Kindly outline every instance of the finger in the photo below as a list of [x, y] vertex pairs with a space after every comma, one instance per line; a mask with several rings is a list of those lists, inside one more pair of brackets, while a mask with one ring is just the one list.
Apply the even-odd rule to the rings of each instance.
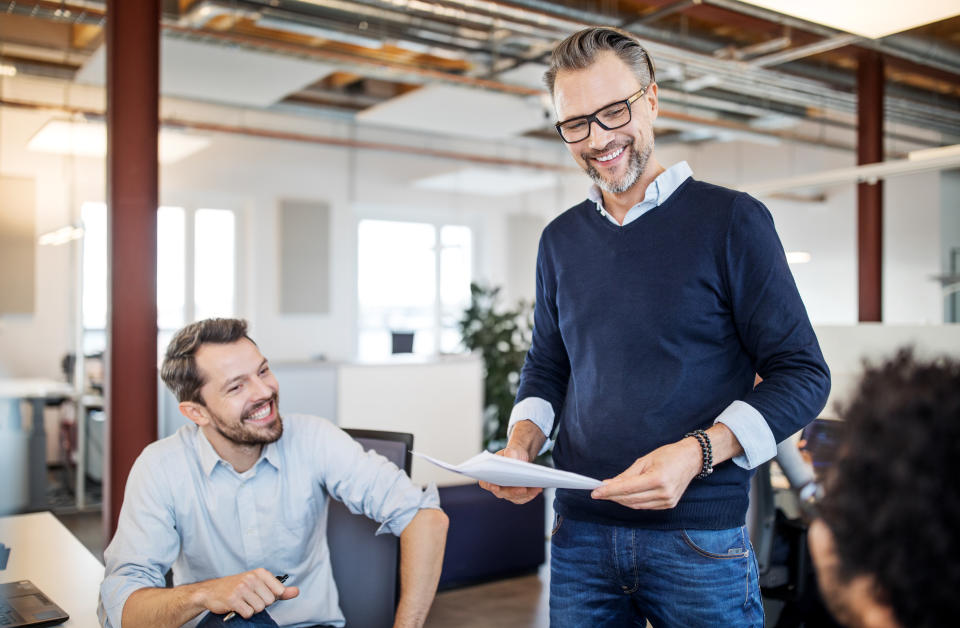
[[285, 600], [291, 599], [299, 595], [299, 587], [293, 586], [291, 587], [286, 587], [282, 594], [281, 594], [278, 599]]
[[515, 448], [507, 448], [501, 451], [501, 456], [509, 458], [516, 459], [527, 462], [528, 458], [526, 452]]
[[253, 616], [256, 612], [246, 601], [241, 600], [231, 606], [234, 611], [245, 619], [248, 619]]
[[[263, 582], [272, 594], [274, 599], [267, 602], [271, 603], [283, 593], [286, 587], [272, 574], [264, 570], [266, 574], [266, 578], [261, 578]], [[257, 576], [260, 576], [259, 572]]]
[[660, 478], [649, 474], [641, 474], [641, 475], [626, 477], [619, 476], [615, 478], [603, 481], [603, 484], [592, 491], [591, 496], [597, 499], [609, 499], [654, 490], [660, 487]]
[[263, 582], [259, 580], [251, 584], [250, 593], [245, 598], [250, 605], [255, 608], [257, 612], [264, 610], [265, 607], [273, 603], [276, 598], [268, 586]]

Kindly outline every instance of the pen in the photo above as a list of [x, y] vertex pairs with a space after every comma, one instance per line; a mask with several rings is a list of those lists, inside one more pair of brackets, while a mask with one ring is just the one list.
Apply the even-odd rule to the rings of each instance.
[[[223, 622], [227, 622], [238, 614], [234, 611], [231, 611], [224, 617]], [[279, 576], [274, 577], [282, 584], [288, 579], [289, 575], [288, 574], [284, 574]]]

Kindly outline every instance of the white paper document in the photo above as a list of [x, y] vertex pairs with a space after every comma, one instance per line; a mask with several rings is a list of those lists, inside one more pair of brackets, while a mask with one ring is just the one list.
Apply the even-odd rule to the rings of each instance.
[[591, 490], [601, 485], [601, 481], [582, 475], [492, 454], [485, 451], [458, 465], [447, 463], [414, 451], [412, 454], [424, 459], [441, 468], [470, 477], [503, 486], [578, 489]]

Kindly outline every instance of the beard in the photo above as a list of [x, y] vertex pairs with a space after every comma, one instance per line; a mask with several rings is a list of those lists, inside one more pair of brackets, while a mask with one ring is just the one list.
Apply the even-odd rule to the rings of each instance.
[[226, 420], [222, 417], [211, 412], [212, 421], [214, 429], [225, 438], [235, 444], [247, 446], [268, 444], [274, 442], [280, 438], [283, 432], [282, 419], [279, 414], [278, 396], [276, 392], [270, 399], [277, 413], [275, 421], [267, 426], [250, 426], [245, 422], [262, 403], [255, 404], [249, 409], [244, 411], [238, 422]]
[[[638, 152], [636, 143], [626, 145], [624, 149], [630, 152], [626, 171], [619, 180], [611, 180], [604, 178], [590, 160], [590, 156], [586, 153], [580, 154], [585, 164], [585, 171], [598, 187], [605, 192], [616, 195], [624, 193], [635, 185], [645, 170], [653, 148], [652, 141]], [[609, 151], [605, 148], [601, 153]]]

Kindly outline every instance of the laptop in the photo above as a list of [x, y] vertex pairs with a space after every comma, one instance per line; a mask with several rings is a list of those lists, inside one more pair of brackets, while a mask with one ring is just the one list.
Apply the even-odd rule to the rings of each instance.
[[804, 450], [809, 453], [816, 477], [818, 481], [823, 481], [826, 473], [837, 459], [841, 442], [845, 429], [845, 423], [839, 420], [827, 418], [817, 418], [803, 429], [801, 438], [804, 442]]
[[54, 603], [29, 580], [23, 580], [15, 582], [0, 584], [0, 628], [39, 627], [59, 624], [69, 619], [69, 615]]

